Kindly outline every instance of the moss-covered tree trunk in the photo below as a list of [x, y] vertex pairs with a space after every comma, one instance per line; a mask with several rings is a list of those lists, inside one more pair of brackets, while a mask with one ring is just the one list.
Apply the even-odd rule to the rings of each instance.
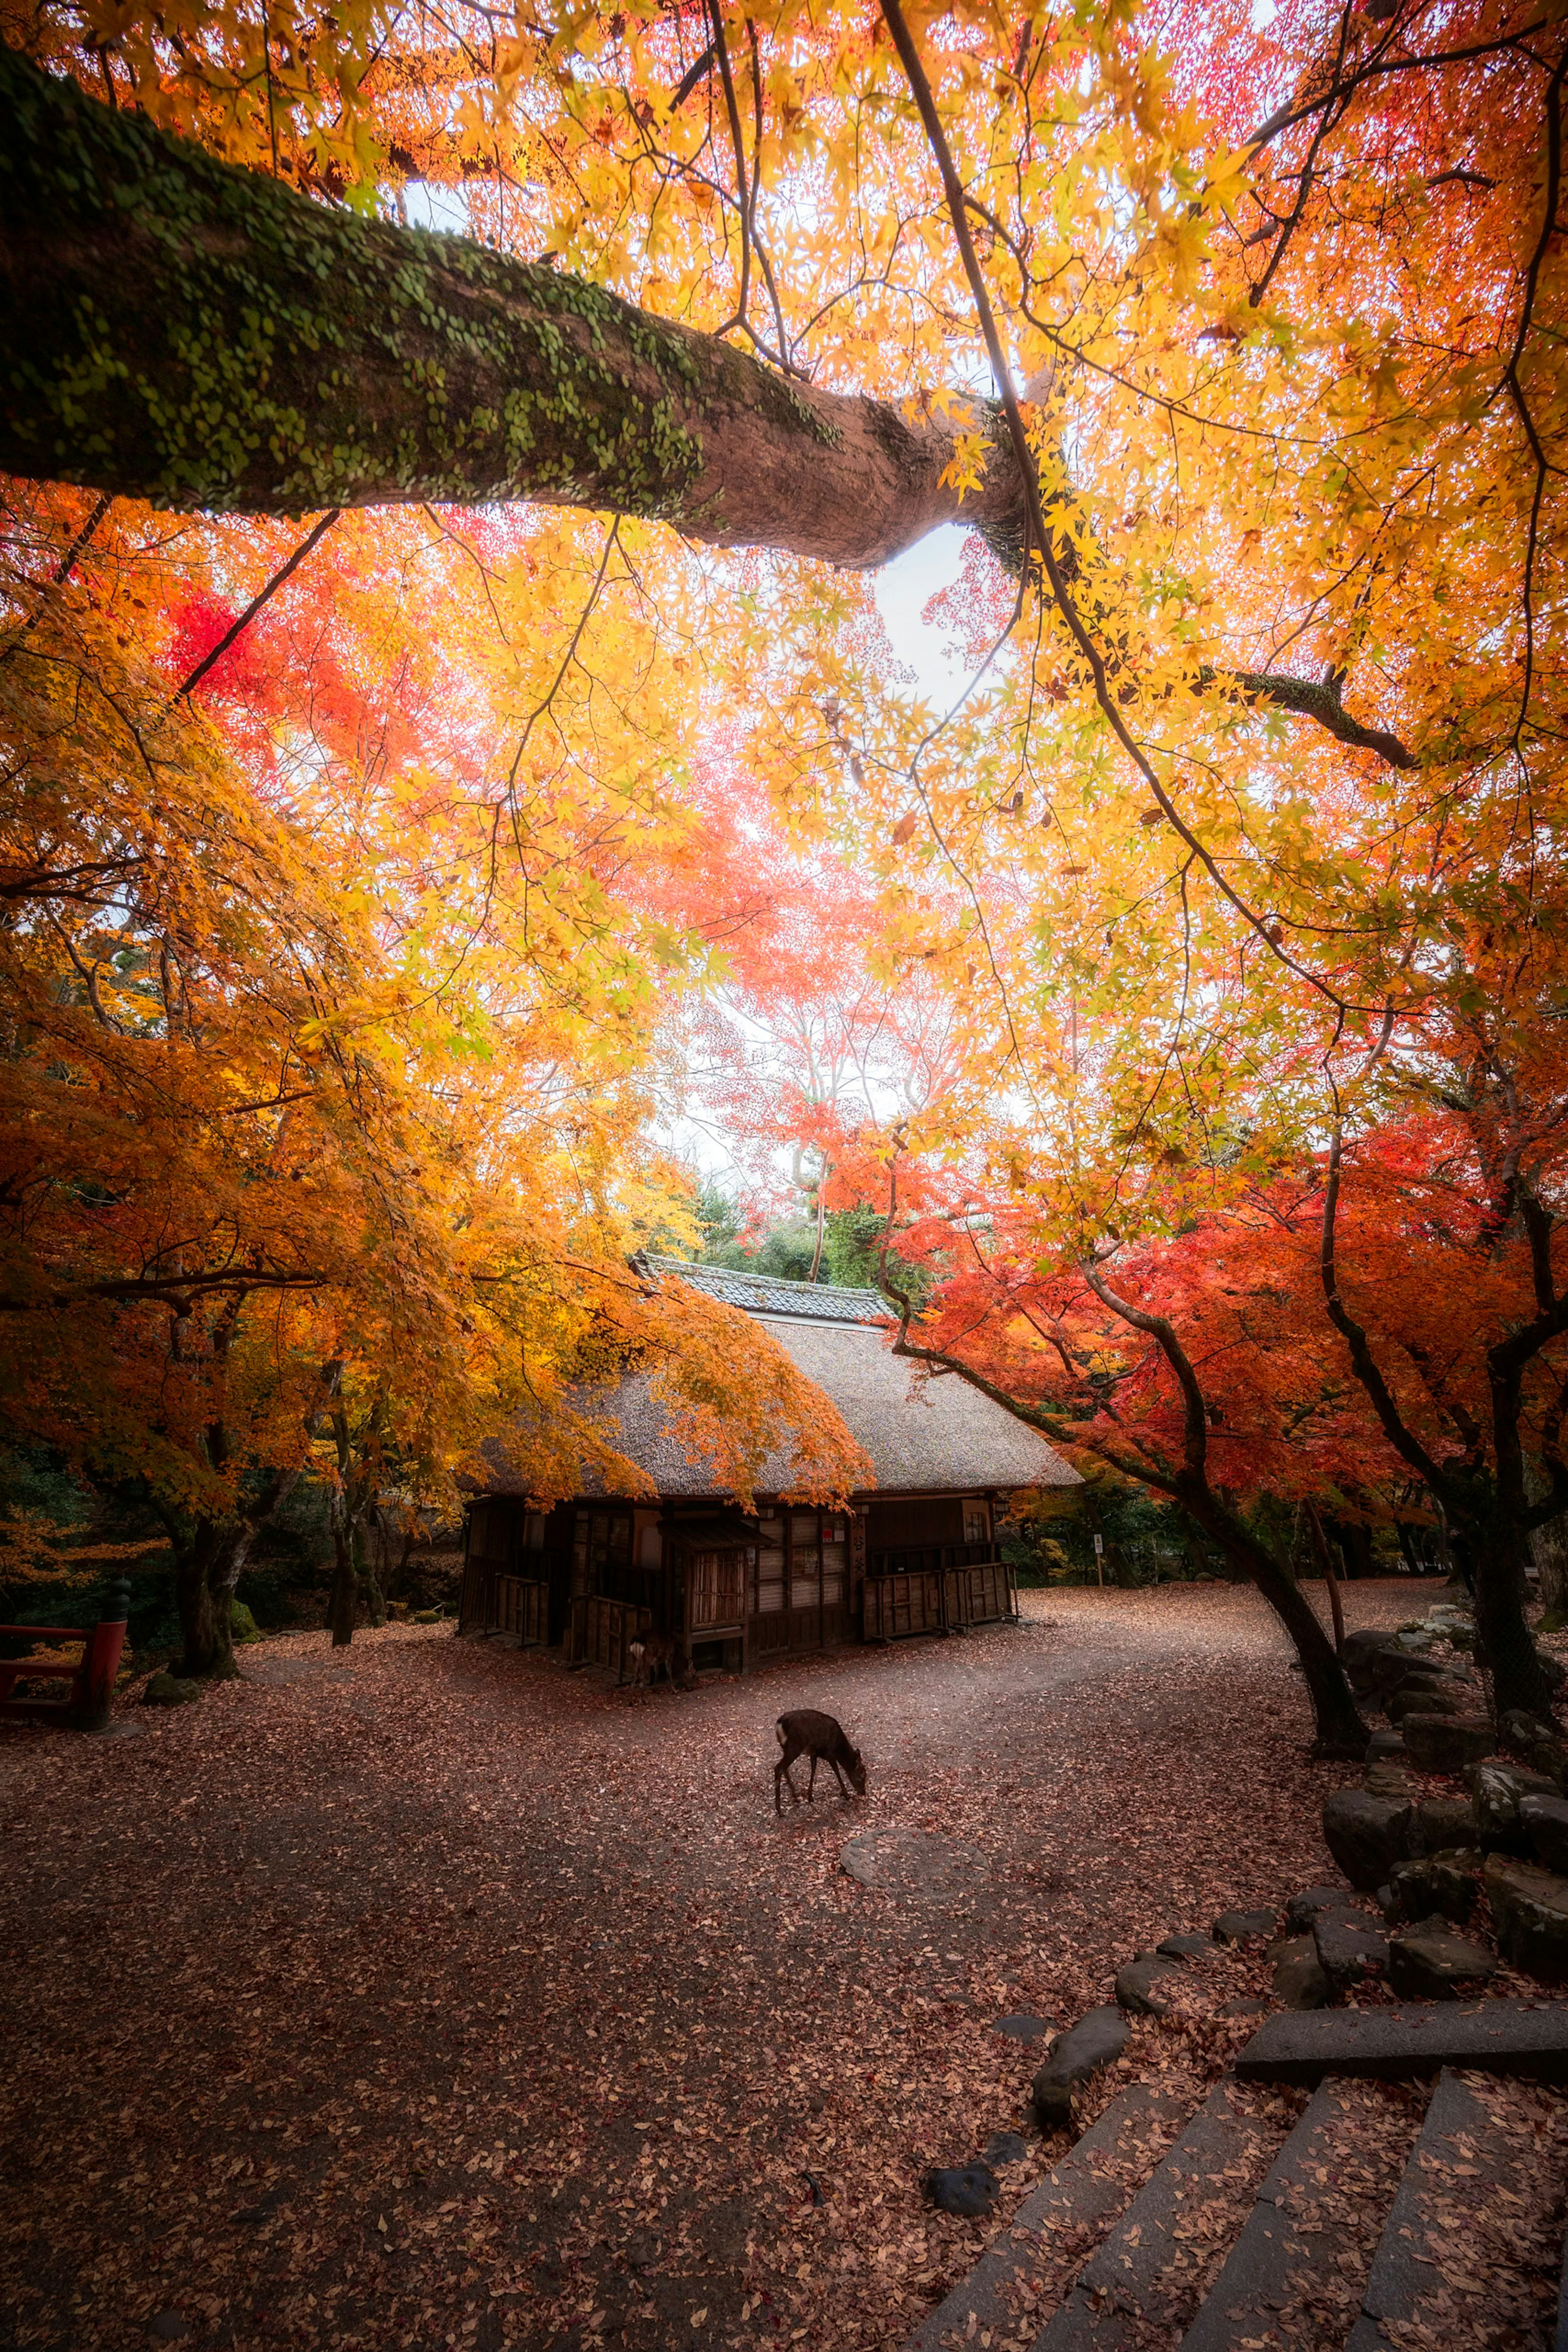
[[[955, 451], [949, 429], [910, 423], [891, 404], [807, 388], [716, 339], [685, 331], [548, 266], [519, 264], [466, 239], [406, 230], [312, 202], [273, 179], [226, 164], [0, 49], [0, 466], [21, 476], [72, 481], [180, 509], [273, 513], [420, 499], [467, 502], [523, 499], [666, 519], [708, 543], [773, 546], [852, 566], [877, 565], [960, 509], [957, 493], [940, 479]], [[1020, 544], [1022, 505], [1013, 457], [999, 446], [962, 518]]]

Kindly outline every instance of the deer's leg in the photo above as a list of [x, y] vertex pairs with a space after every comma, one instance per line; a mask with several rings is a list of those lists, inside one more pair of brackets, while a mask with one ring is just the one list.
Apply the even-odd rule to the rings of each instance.
[[814, 1802], [814, 1782], [819, 1762], [818, 1754], [812, 1752], [808, 1790], [808, 1802]]
[[850, 1792], [838, 1762], [836, 1759], [829, 1758], [830, 1762], [837, 1781], [841, 1797], [847, 1799]]
[[789, 1768], [792, 1759], [787, 1751], [776, 1765], [775, 1777], [776, 1812], [781, 1813], [781, 1783], [789, 1786], [793, 1805], [800, 1801]]

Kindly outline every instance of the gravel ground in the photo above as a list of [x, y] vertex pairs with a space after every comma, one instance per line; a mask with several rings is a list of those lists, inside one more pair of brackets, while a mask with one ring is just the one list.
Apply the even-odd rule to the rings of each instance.
[[[920, 2191], [925, 2168], [977, 2155], [996, 2130], [1022, 2127], [1033, 2059], [994, 2021], [1015, 2011], [1061, 2024], [1108, 1995], [1114, 1969], [1142, 1945], [1322, 1876], [1319, 1803], [1343, 1769], [1309, 1761], [1306, 1702], [1272, 1619], [1250, 1591], [1215, 1586], [1026, 1594], [1021, 1625], [778, 1666], [685, 1694], [618, 1691], [540, 1656], [455, 1641], [448, 1628], [392, 1627], [334, 1655], [321, 1633], [277, 1638], [243, 1653], [246, 1677], [183, 1711], [134, 1714], [141, 1736], [97, 1741], [0, 1728], [0, 1780], [11, 1863], [0, 1895], [13, 1968], [0, 2101], [0, 2345], [86, 2347], [138, 2344], [628, 2347], [792, 2343], [893, 2352], [998, 2226], [935, 2214]], [[868, 1758], [868, 1798], [772, 1811], [773, 1717], [803, 1704], [837, 1713]], [[1206, 1997], [1173, 2025], [1138, 2025], [1124, 2068], [1202, 2087], [1255, 2021]], [[1345, 1588], [1351, 1623], [1398, 1623], [1437, 1591], [1401, 1580]], [[883, 1831], [884, 1885], [862, 1885], [839, 1865], [847, 1839]], [[1034, 2137], [1003, 2173], [1009, 2210], [1065, 2144]], [[1255, 1960], [1216, 1988], [1233, 2000], [1262, 1989]]]

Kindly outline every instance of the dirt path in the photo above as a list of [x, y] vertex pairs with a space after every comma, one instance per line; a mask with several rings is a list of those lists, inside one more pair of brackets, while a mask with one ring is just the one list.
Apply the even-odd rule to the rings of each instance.
[[[1, 2347], [147, 2344], [471, 2347], [897, 2346], [988, 2233], [926, 2209], [920, 2177], [1022, 2122], [1032, 2059], [993, 2021], [1014, 2011], [1063, 2022], [1097, 1999], [1136, 1947], [1322, 1874], [1316, 1809], [1332, 1775], [1307, 1761], [1305, 1702], [1271, 1621], [1251, 1593], [1218, 1586], [1028, 1596], [1023, 1626], [774, 1668], [685, 1695], [618, 1693], [546, 1660], [456, 1642], [446, 1629], [393, 1629], [334, 1657], [321, 1634], [278, 1639], [244, 1654], [247, 1678], [120, 1740], [0, 1732], [0, 1792], [11, 1859], [1, 1895], [11, 1969], [0, 2120]], [[840, 1715], [871, 1762], [868, 1801], [772, 1815], [773, 1717], [803, 1704]], [[922, 1885], [862, 1886], [839, 1866], [848, 1838], [912, 1832]], [[1427, 1596], [1407, 1583], [1349, 1587], [1352, 1622], [1398, 1622]], [[1035, 2140], [1006, 2176], [1011, 2202], [1054, 2153]]]

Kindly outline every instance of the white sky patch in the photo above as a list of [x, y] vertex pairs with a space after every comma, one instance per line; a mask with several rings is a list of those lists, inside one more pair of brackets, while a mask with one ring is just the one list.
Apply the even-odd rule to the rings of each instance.
[[957, 652], [946, 630], [923, 623], [922, 613], [930, 597], [957, 580], [967, 533], [960, 525], [941, 526], [878, 572], [874, 585], [875, 600], [897, 660], [915, 674], [915, 693], [946, 709], [966, 682]]

